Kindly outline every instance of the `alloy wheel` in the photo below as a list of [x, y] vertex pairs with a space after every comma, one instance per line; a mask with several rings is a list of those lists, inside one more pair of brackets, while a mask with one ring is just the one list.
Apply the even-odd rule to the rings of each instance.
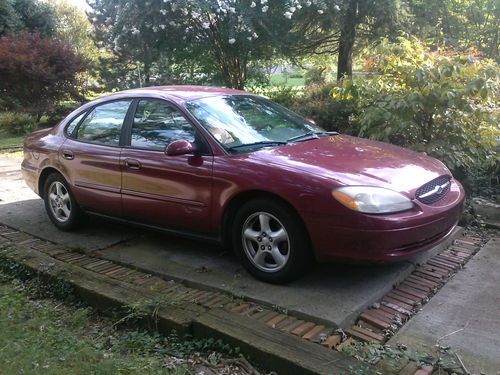
[[58, 181], [54, 181], [49, 187], [48, 195], [50, 208], [53, 215], [59, 222], [64, 223], [68, 221], [71, 213], [71, 199], [68, 191], [64, 184]]
[[246, 255], [255, 267], [265, 272], [275, 272], [281, 270], [288, 262], [290, 255], [290, 240], [286, 228], [278, 218], [271, 214], [266, 212], [255, 212], [247, 218], [243, 225], [241, 235], [243, 247]]

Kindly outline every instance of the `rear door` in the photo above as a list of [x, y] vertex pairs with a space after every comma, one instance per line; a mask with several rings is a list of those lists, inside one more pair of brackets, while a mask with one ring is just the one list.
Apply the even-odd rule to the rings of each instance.
[[[195, 127], [174, 104], [160, 99], [145, 98], [134, 101], [134, 114], [131, 119], [128, 131], [128, 146], [123, 149], [121, 156], [122, 172], [122, 195], [124, 214], [128, 218], [145, 223], [183, 230], [206, 232], [210, 230], [209, 214], [211, 198], [213, 157], [206, 143]], [[165, 155], [165, 148], [171, 141], [184, 139], [194, 144], [198, 150], [196, 154], [169, 156]]]
[[73, 121], [66, 131], [68, 138], [60, 149], [60, 159], [65, 168], [65, 172], [73, 186], [73, 192], [77, 201], [84, 209], [98, 213], [113, 216], [122, 216], [121, 195], [121, 174], [120, 157], [123, 140], [122, 130], [132, 99], [112, 101], [97, 105], [88, 111], [84, 117], [73, 127]]

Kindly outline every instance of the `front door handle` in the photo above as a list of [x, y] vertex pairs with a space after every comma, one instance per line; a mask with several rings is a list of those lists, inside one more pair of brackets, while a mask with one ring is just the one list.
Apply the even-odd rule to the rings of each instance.
[[141, 168], [141, 164], [138, 160], [132, 159], [126, 159], [125, 162], [125, 164], [128, 168], [133, 169], [139, 169]]
[[69, 160], [73, 160], [74, 158], [74, 153], [72, 151], [68, 150], [63, 150], [62, 153], [63, 158]]

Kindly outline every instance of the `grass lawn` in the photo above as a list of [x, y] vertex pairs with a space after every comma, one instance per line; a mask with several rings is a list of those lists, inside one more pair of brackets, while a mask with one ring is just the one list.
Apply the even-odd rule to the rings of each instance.
[[19, 147], [23, 146], [24, 136], [18, 136], [6, 135], [2, 133], [0, 133], [0, 149], [14, 147]]
[[270, 81], [271, 85], [278, 86], [282, 85], [291, 86], [304, 86], [305, 84], [305, 78], [303, 77], [296, 77], [292, 78], [290, 77], [286, 78], [283, 74], [273, 74]]
[[[208, 354], [198, 354], [207, 342], [200, 344], [193, 340], [187, 341], [175, 340], [128, 328], [116, 328], [111, 319], [102, 317], [90, 308], [79, 306], [73, 303], [62, 302], [40, 292], [39, 283], [35, 280], [23, 283], [6, 275], [0, 270], [0, 371], [1, 375], [20, 374], [147, 374], [191, 374], [200, 372], [199, 366], [212, 366], [211, 370], [221, 374], [242, 374], [241, 369], [236, 366], [225, 364], [223, 355], [211, 349]], [[184, 356], [171, 355], [171, 352], [185, 352]]]

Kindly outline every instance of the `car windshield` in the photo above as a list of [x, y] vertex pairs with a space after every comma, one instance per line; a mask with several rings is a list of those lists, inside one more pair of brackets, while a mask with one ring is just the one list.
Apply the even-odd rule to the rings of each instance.
[[277, 146], [286, 143], [292, 139], [306, 135], [324, 132], [320, 127], [281, 106], [263, 98], [252, 95], [224, 95], [194, 100], [186, 103], [187, 109], [213, 136], [221, 144], [228, 150], [241, 152], [267, 146]]

